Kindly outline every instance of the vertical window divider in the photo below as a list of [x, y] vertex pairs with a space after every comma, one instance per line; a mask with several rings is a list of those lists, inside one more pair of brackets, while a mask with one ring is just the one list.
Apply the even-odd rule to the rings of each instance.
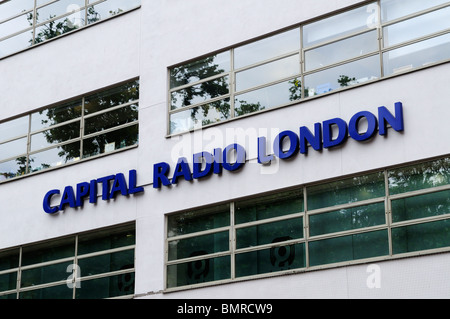
[[85, 96], [83, 96], [82, 99], [82, 104], [80, 120], [80, 161], [83, 157], [84, 152], [83, 148], [84, 130], [85, 125], [84, 124], [85, 105]]
[[77, 298], [76, 297], [76, 291], [78, 278], [81, 277], [81, 269], [79, 273], [78, 268], [79, 270], [78, 261], [78, 245], [79, 235], [76, 235], [75, 238], [74, 257], [74, 263], [72, 268], [73, 282], [73, 299]]
[[304, 80], [305, 60], [305, 53], [303, 47], [303, 25], [300, 25], [299, 29], [300, 35], [299, 55], [300, 59], [300, 71], [301, 91], [301, 100], [305, 99], [305, 85]]
[[232, 280], [236, 278], [235, 260], [236, 238], [236, 231], [234, 223], [235, 219], [235, 202], [231, 202], [230, 205], [230, 227], [229, 231], [230, 241], [230, 262], [231, 266], [230, 273], [231, 271], [230, 276]]
[[309, 220], [307, 204], [307, 190], [306, 186], [303, 186], [303, 195], [304, 215], [304, 230], [305, 250], [305, 269], [309, 269], [309, 248], [308, 250], [309, 244], [308, 245], [309, 238]]
[[230, 51], [230, 87], [229, 91], [230, 99], [230, 118], [234, 118], [235, 116], [235, 100], [234, 96], [235, 92], [236, 80], [234, 64], [234, 49], [233, 47]]
[[25, 170], [24, 174], [32, 173], [29, 170], [30, 161], [31, 143], [31, 119], [32, 115], [30, 113], [28, 116], [28, 123], [27, 142], [26, 158], [25, 165]]
[[37, 43], [35, 42], [36, 36], [36, 27], [37, 21], [36, 17], [37, 11], [37, 0], [34, 0], [34, 7], [32, 13], [33, 11], [33, 15], [32, 36], [32, 45], [34, 45]]
[[389, 195], [389, 186], [388, 171], [386, 168], [383, 173], [384, 173], [385, 187], [385, 215], [387, 228], [388, 236], [388, 242], [389, 256], [393, 257], [392, 236], [391, 226], [392, 222], [392, 214], [391, 203]]
[[21, 285], [21, 276], [22, 258], [22, 251], [23, 247], [21, 246], [19, 249], [19, 262], [17, 274], [16, 287], [16, 299], [19, 299], [19, 293]]
[[376, 27], [377, 28], [378, 40], [378, 51], [380, 62], [380, 74], [381, 78], [384, 78], [384, 69], [383, 64], [384, 66], [383, 56], [384, 38], [383, 38], [382, 17], [381, 10], [382, 12], [381, 5], [381, 0], [378, 0], [377, 2], [378, 14], [377, 19], [378, 19]]

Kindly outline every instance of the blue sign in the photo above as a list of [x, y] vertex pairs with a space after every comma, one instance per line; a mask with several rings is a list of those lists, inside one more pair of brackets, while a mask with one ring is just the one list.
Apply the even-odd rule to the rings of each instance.
[[[395, 107], [395, 115], [391, 114], [387, 108], [383, 106], [378, 108], [377, 115], [367, 111], [358, 112], [351, 117], [348, 123], [340, 118], [334, 118], [320, 122], [314, 124], [313, 132], [306, 126], [299, 127], [298, 133], [290, 130], [283, 131], [277, 135], [273, 142], [273, 154], [267, 154], [266, 149], [267, 144], [266, 137], [258, 137], [257, 143], [258, 147], [258, 163], [262, 164], [269, 163], [277, 157], [281, 159], [288, 159], [297, 154], [307, 154], [309, 145], [316, 151], [335, 147], [344, 143], [349, 137], [357, 141], [365, 141], [373, 137], [377, 133], [383, 136], [387, 134], [388, 125], [398, 132], [404, 131], [403, 114], [403, 107], [401, 102], [396, 102]], [[164, 161], [153, 165], [153, 188], [159, 189], [163, 186], [169, 186], [177, 183], [181, 179], [188, 181], [203, 178], [212, 174], [220, 174], [223, 170], [230, 171], [238, 171], [246, 162], [246, 152], [244, 147], [235, 142], [224, 149], [216, 148], [212, 153], [203, 151], [193, 155], [192, 171], [187, 160], [184, 156], [179, 158], [172, 173], [170, 171], [170, 165]], [[51, 190], [44, 196], [43, 207], [46, 213], [53, 214], [64, 209], [67, 205], [72, 208], [81, 207], [85, 199], [89, 198], [89, 203], [97, 203], [97, 186], [102, 184], [102, 200], [109, 200], [118, 195], [126, 196], [130, 194], [136, 194], [144, 191], [143, 187], [136, 187], [136, 170], [129, 170], [129, 185], [127, 185], [124, 174], [120, 173], [77, 184], [75, 189], [71, 186], [65, 187], [58, 206], [51, 206], [51, 201], [53, 197], [60, 194], [60, 190]], [[360, 133], [359, 124], [362, 119], [366, 119], [367, 125], [365, 132]], [[285, 140], [289, 140], [289, 147], [286, 151], [282, 146]], [[232, 151], [235, 156], [230, 156]], [[333, 135], [337, 128], [337, 134]]]
[[102, 184], [102, 200], [107, 200], [115, 198], [118, 194], [125, 196], [142, 192], [144, 191], [143, 187], [136, 187], [136, 170], [129, 170], [129, 185], [127, 185], [124, 174], [120, 173], [92, 180], [89, 182], [83, 182], [76, 185], [75, 189], [71, 186], [66, 186], [64, 189], [58, 206], [51, 206], [51, 201], [53, 196], [61, 194], [59, 189], [50, 190], [45, 196], [43, 202], [43, 208], [46, 213], [54, 214], [65, 209], [67, 205], [74, 208], [83, 206], [83, 203], [86, 198], [89, 198], [89, 203], [93, 204], [97, 203], [98, 191], [98, 185]]

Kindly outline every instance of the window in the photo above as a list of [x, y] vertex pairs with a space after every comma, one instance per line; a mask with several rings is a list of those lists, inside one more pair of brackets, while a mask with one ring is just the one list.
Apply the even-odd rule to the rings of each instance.
[[141, 0], [129, 0], [125, 1], [117, 0], [35, 0], [16, 0], [0, 1], [0, 58], [34, 45], [70, 32], [99, 21], [133, 9], [139, 7]]
[[0, 124], [0, 181], [62, 165], [121, 149], [125, 149], [138, 144], [138, 127], [139, 81], [133, 80], [114, 87], [91, 94], [32, 113]]
[[0, 252], [0, 299], [94, 299], [118, 297], [132, 297], [134, 293], [134, 264], [135, 230], [134, 224], [96, 231], [21, 247]]
[[169, 109], [168, 135], [182, 133], [256, 112], [286, 105], [329, 92], [383, 78], [387, 76], [449, 60], [450, 44], [450, 2], [441, 0], [425, 1], [414, 0], [405, 7], [403, 0], [378, 0], [334, 15], [305, 24], [256, 41], [170, 68]]
[[167, 230], [166, 287], [168, 291], [206, 285], [210, 283], [226, 282], [313, 269], [391, 258], [449, 250], [450, 214], [450, 158], [444, 158], [409, 166], [382, 170], [368, 174], [340, 179], [332, 182], [304, 186], [293, 190], [175, 214], [167, 215]]

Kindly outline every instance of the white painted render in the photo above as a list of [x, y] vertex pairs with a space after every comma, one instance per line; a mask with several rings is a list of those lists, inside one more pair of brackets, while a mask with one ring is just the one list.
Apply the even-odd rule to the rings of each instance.
[[[143, 0], [140, 9], [61, 37], [12, 56], [0, 60], [0, 121], [135, 77], [140, 77], [139, 146], [134, 149], [17, 179], [0, 185], [0, 249], [7, 248], [136, 220], [136, 294], [142, 298], [437, 298], [450, 296], [450, 276], [446, 276], [450, 263], [450, 253], [379, 262], [381, 274], [381, 287], [371, 289], [367, 286], [368, 264], [354, 265], [234, 283], [164, 294], [164, 262], [165, 214], [299, 185], [449, 154], [450, 119], [450, 63], [444, 64], [337, 92], [278, 109], [234, 120], [192, 133], [167, 138], [167, 70], [169, 66], [220, 50], [364, 1], [344, 0], [258, 0], [221, 1], [217, 0]], [[338, 117], [348, 121], [355, 113], [365, 110], [376, 114], [378, 106], [385, 106], [393, 112], [395, 102], [403, 102], [405, 130], [401, 134], [390, 128], [386, 137], [377, 135], [368, 142], [361, 143], [350, 139], [343, 145], [335, 149], [318, 152], [311, 149], [307, 155], [300, 154], [289, 161], [277, 161], [268, 167], [256, 163], [256, 137], [265, 135], [270, 142], [280, 130], [296, 131], [303, 125], [312, 128], [314, 123]], [[225, 147], [234, 141], [246, 147], [248, 158], [246, 165], [237, 172], [226, 172], [193, 182], [180, 181], [177, 187], [152, 188], [153, 164], [164, 161], [174, 166], [178, 157]], [[42, 210], [42, 200], [47, 191], [121, 172], [125, 174], [132, 169], [137, 169], [138, 183], [146, 188], [143, 194], [90, 204], [86, 203], [83, 208], [65, 210], [52, 217]]]

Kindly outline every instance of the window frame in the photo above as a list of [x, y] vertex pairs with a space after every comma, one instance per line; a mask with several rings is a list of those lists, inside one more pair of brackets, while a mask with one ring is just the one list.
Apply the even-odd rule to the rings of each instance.
[[[410, 70], [404, 70], [397, 73], [385, 74], [387, 64], [384, 60], [387, 53], [393, 50], [441, 36], [450, 34], [450, 28], [415, 38], [390, 46], [385, 46], [383, 31], [388, 26], [410, 20], [426, 14], [450, 7], [450, 2], [434, 6], [388, 21], [382, 21], [382, 0], [369, 0], [311, 20], [305, 21], [272, 33], [201, 56], [181, 63], [167, 67], [167, 109], [166, 138], [192, 132], [196, 130], [202, 129], [260, 113], [304, 102], [312, 98], [317, 98], [330, 94], [372, 83], [437, 65], [450, 62], [450, 57], [437, 60], [425, 65], [414, 67]], [[171, 110], [171, 93], [178, 90], [187, 88], [223, 76], [229, 76], [230, 80], [229, 86], [230, 90], [226, 97], [230, 98], [230, 117], [222, 120], [191, 127], [177, 131], [172, 131], [171, 124], [171, 115], [225, 98], [224, 96]], [[374, 25], [361, 30], [318, 43], [308, 47], [304, 47], [303, 40], [304, 34], [303, 30], [304, 26], [344, 13], [371, 5], [376, 8]], [[375, 77], [346, 86], [335, 88], [328, 92], [310, 96], [305, 93], [308, 88], [308, 83], [305, 83], [305, 77], [336, 67], [370, 58], [371, 57], [378, 57], [379, 63], [375, 66], [378, 73]], [[322, 67], [306, 70], [305, 63], [305, 53], [319, 47], [336, 43], [343, 40], [349, 40], [353, 38], [373, 31], [377, 34], [377, 50], [364, 53], [360, 55], [344, 59]], [[239, 68], [234, 69], [234, 50], [238, 48], [288, 32], [296, 30], [297, 28], [300, 35], [300, 49], [272, 57], [268, 59]], [[265, 88], [281, 83], [290, 80], [294, 81], [300, 80], [300, 98], [274, 106], [270, 105], [265, 109], [260, 109], [241, 115], [235, 115], [235, 101], [239, 95]], [[236, 91], [236, 73], [286, 58], [300, 53], [300, 73], [294, 76], [290, 76], [284, 79], [272, 81], [240, 91]], [[222, 74], [178, 87], [171, 87], [171, 70], [191, 62], [228, 52], [230, 59], [230, 70]]]
[[[449, 155], [379, 169], [371, 171], [336, 178], [326, 181], [321, 181], [292, 188], [231, 200], [225, 204], [229, 204], [230, 226], [204, 231], [193, 232], [186, 235], [168, 236], [168, 221], [170, 217], [176, 216], [184, 213], [184, 211], [173, 212], [165, 214], [165, 248], [164, 271], [164, 292], [168, 293], [177, 291], [210, 286], [220, 284], [237, 282], [288, 274], [295, 274], [317, 270], [388, 260], [394, 260], [407, 257], [432, 254], [450, 251], [450, 246], [406, 252], [394, 253], [392, 231], [405, 226], [418, 225], [439, 221], [450, 220], [450, 213], [435, 215], [393, 222], [392, 201], [404, 198], [409, 198], [419, 195], [426, 195], [450, 190], [450, 182], [447, 184], [390, 194], [389, 183], [389, 171], [413, 167], [417, 164], [424, 164], [437, 162], [444, 160], [447, 166], [450, 162], [450, 153]], [[386, 248], [387, 254], [373, 257], [341, 261], [315, 265], [310, 265], [309, 244], [318, 241], [368, 233], [373, 233], [379, 231], [386, 231], [388, 244]], [[342, 181], [347, 179], [368, 176], [374, 173], [381, 173], [383, 179], [384, 195], [348, 203], [328, 206], [311, 210], [308, 209], [308, 189], [318, 185], [325, 185], [333, 181]], [[250, 275], [241, 277], [236, 276], [236, 266], [235, 261], [238, 254], [253, 252], [280, 246], [294, 245], [296, 244], [305, 244], [305, 267]], [[372, 226], [356, 228], [314, 235], [310, 235], [310, 216], [361, 206], [382, 203], [384, 207], [384, 223]], [[256, 205], [259, 199], [284, 192], [290, 193], [294, 191], [301, 192], [304, 207], [303, 211], [254, 221], [248, 221], [237, 224], [235, 223], [236, 203], [244, 201], [254, 201]], [[199, 261], [224, 256], [229, 256], [231, 261], [230, 278], [200, 283], [169, 287], [168, 267], [183, 263]], [[301, 217], [303, 221], [303, 237], [286, 241], [241, 248], [237, 248], [237, 241], [236, 231], [243, 228], [287, 220]], [[199, 235], [210, 234], [219, 231], [229, 231], [229, 250], [221, 252], [186, 258], [168, 260], [169, 242], [184, 238], [191, 238]], [[219, 203], [202, 207], [190, 209], [189, 213], [198, 210], [203, 212], [208, 209], [213, 209], [217, 206], [226, 203]]]

